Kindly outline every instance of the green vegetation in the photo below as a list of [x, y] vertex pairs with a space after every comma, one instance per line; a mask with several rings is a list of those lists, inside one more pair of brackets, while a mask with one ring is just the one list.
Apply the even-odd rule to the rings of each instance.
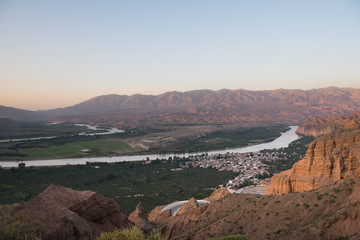
[[0, 129], [7, 131], [0, 131], [0, 139], [24, 138], [56, 136], [73, 135], [77, 134], [81, 132], [85, 132], [88, 128], [74, 125], [73, 123], [49, 124], [44, 123], [46, 122], [14, 122], [9, 126], [1, 126], [0, 124]]
[[208, 151], [216, 149], [224, 149], [228, 148], [241, 147], [249, 145], [262, 143], [271, 141], [275, 139], [280, 136], [282, 132], [289, 130], [289, 127], [279, 126], [277, 127], [264, 127], [241, 129], [215, 132], [208, 135], [197, 138], [192, 140], [186, 139], [181, 140], [174, 145], [165, 149], [151, 149], [154, 151], [160, 153], [168, 153], [195, 152]]
[[[187, 138], [179, 139], [171, 146], [164, 148], [151, 148], [147, 150], [131, 148], [125, 141], [125, 139], [137, 137], [141, 137], [150, 133], [157, 133], [167, 131], [163, 129], [148, 129], [144, 130], [134, 129], [130, 129], [122, 133], [107, 135], [90, 136], [76, 135], [80, 130], [86, 131], [82, 128], [71, 126], [71, 124], [47, 125], [43, 123], [32, 123], [31, 129], [38, 129], [38, 136], [49, 136], [60, 135], [57, 138], [42, 140], [25, 141], [0, 143], [0, 160], [26, 160], [43, 159], [66, 158], [90, 157], [144, 154], [195, 152], [246, 146], [250, 144], [256, 144], [271, 141], [280, 136], [281, 133], [289, 129], [286, 127], [266, 127], [221, 131], [215, 132], [192, 140]], [[58, 132], [52, 130], [52, 128], [56, 128]], [[19, 138], [30, 137], [25, 134], [26, 135]]]
[[24, 222], [25, 216], [24, 212], [20, 212], [12, 216], [10, 213], [10, 208], [3, 204], [0, 208], [0, 240], [31, 240], [36, 239], [36, 227], [37, 227], [36, 223], [28, 223]]
[[[309, 136], [305, 136], [296, 140], [289, 144], [289, 146], [285, 148], [275, 149], [269, 149], [263, 150], [260, 152], [266, 152], [278, 157], [278, 159], [273, 161], [268, 161], [264, 160], [263, 163], [268, 165], [268, 169], [267, 169], [271, 176], [275, 174], [286, 170], [291, 168], [293, 164], [300, 160], [305, 156], [309, 143], [314, 140], [314, 137]], [[261, 178], [262, 176], [258, 176]]]
[[[0, 159], [11, 160], [18, 160], [45, 159], [77, 157], [88, 157], [105, 156], [123, 154], [134, 152], [129, 145], [124, 142], [123, 138], [130, 135], [113, 134], [108, 136], [66, 136], [52, 139], [1, 143], [0, 146]], [[134, 135], [138, 135], [135, 132]]]
[[72, 157], [97, 156], [111, 155], [123, 152], [131, 149], [129, 145], [117, 139], [100, 139], [102, 140], [83, 141], [68, 143], [63, 145], [57, 146], [51, 146], [44, 148], [39, 148], [25, 149], [21, 151], [21, 154], [27, 155], [27, 159], [61, 158]]
[[166, 240], [159, 233], [155, 232], [151, 233], [146, 239], [140, 228], [134, 227], [130, 229], [125, 229], [123, 230], [117, 229], [112, 232], [110, 232], [102, 233], [99, 239], [97, 240], [146, 240], [144, 239], [151, 240]]
[[91, 190], [102, 194], [107, 197], [114, 198], [119, 204], [123, 213], [128, 214], [133, 211], [138, 203], [142, 202], [146, 212], [157, 206], [167, 204], [177, 200], [184, 200], [193, 197], [200, 199], [209, 196], [212, 192], [211, 188], [225, 183], [236, 176], [234, 172], [220, 171], [215, 169], [193, 168], [187, 168], [181, 171], [171, 171], [171, 169], [177, 168], [184, 163], [187, 159], [176, 159], [171, 160], [157, 161], [153, 161], [147, 164], [144, 162], [124, 162], [112, 164], [100, 163], [93, 163], [85, 165], [65, 166], [61, 167], [23, 168], [14, 168], [7, 170], [0, 170], [0, 204], [8, 204], [21, 201], [27, 201], [44, 190], [51, 183], [79, 190]]
[[219, 238], [213, 238], [210, 240], [250, 240], [250, 239], [242, 235], [230, 235], [232, 236], [227, 236]]

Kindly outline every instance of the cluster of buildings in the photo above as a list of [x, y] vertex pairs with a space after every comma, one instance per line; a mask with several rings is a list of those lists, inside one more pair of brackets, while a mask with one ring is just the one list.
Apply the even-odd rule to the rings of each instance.
[[201, 155], [191, 156], [189, 158], [191, 161], [185, 163], [184, 167], [188, 167], [190, 164], [194, 167], [211, 168], [215, 168], [221, 171], [232, 171], [238, 173], [238, 176], [233, 179], [229, 180], [226, 186], [229, 187], [241, 187], [245, 183], [249, 183], [250, 180], [254, 185], [269, 185], [270, 181], [269, 173], [267, 171], [267, 162], [275, 161], [280, 158], [285, 159], [289, 157], [287, 153], [282, 152], [278, 150], [270, 150], [266, 151], [251, 153], [237, 153], [215, 154], [211, 155], [205, 154]]

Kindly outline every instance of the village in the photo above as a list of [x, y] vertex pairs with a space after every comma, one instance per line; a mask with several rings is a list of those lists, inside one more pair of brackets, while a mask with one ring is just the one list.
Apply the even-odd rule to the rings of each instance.
[[192, 167], [211, 168], [215, 168], [221, 171], [232, 171], [238, 173], [239, 175], [233, 179], [229, 180], [225, 185], [230, 189], [238, 189], [250, 185], [257, 185], [266, 186], [270, 184], [270, 179], [271, 175], [268, 170], [269, 163], [282, 159], [286, 160], [295, 157], [300, 159], [303, 156], [296, 152], [292, 152], [290, 153], [281, 149], [274, 149], [270, 150], [266, 149], [259, 152], [239, 153], [213, 154], [205, 154], [193, 156], [189, 156], [189, 160], [180, 168]]

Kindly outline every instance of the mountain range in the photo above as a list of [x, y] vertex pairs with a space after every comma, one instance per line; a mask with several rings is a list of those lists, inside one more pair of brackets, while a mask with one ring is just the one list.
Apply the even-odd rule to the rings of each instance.
[[185, 92], [169, 92], [158, 95], [146, 95], [136, 94], [131, 96], [114, 94], [95, 97], [91, 99], [69, 107], [35, 112], [4, 107], [0, 107], [0, 116], [10, 118], [14, 120], [30, 120], [45, 119], [84, 122], [117, 126], [131, 126], [165, 124], [240, 124], [244, 126], [284, 124], [298, 124], [314, 116], [338, 115], [345, 114], [360, 110], [360, 89], [328, 87], [330, 88], [306, 90], [291, 90], [283, 89], [262, 91], [238, 90], [223, 89], [218, 91], [206, 90], [197, 90]]

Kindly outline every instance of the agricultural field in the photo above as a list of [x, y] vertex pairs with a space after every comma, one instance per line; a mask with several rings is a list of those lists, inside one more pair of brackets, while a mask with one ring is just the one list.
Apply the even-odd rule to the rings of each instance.
[[[25, 141], [0, 142], [0, 165], [2, 160], [27, 161], [25, 160], [94, 157], [128, 155], [138, 155], [172, 153], [197, 152], [239, 147], [271, 141], [280, 136], [282, 132], [289, 130], [286, 126], [267, 127], [231, 129], [221, 126], [218, 131], [216, 126], [214, 131], [208, 131], [212, 126], [205, 126], [197, 125], [195, 126], [173, 126], [161, 129], [131, 129], [127, 130], [123, 133], [119, 133], [108, 135], [87, 136], [71, 135], [62, 135], [53, 139]], [[71, 124], [64, 124], [63, 133], [69, 134], [71, 128]], [[45, 128], [61, 130], [61, 125], [47, 126]], [[42, 125], [31, 124], [31, 128], [34, 132], [37, 127], [41, 128]]]

